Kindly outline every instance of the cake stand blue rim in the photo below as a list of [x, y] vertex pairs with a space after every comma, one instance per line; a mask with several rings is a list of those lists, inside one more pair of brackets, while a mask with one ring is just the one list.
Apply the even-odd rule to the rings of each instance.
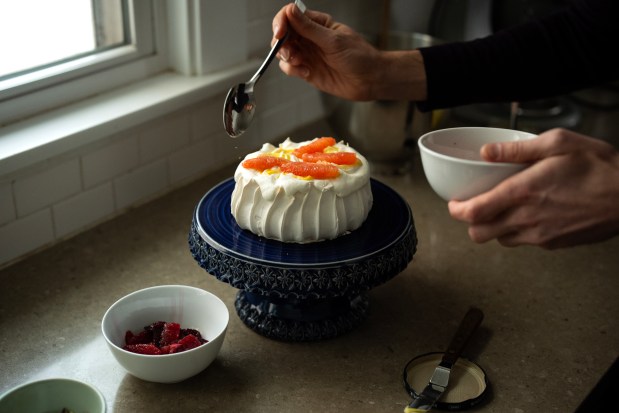
[[227, 255], [252, 263], [276, 267], [295, 268], [321, 268], [341, 266], [363, 261], [391, 247], [408, 236], [414, 228], [412, 213], [409, 205], [399, 194], [386, 185], [372, 178], [371, 185], [374, 200], [372, 208], [366, 220], [360, 228], [336, 239], [303, 244], [282, 242], [261, 237], [239, 227], [230, 210], [231, 196], [235, 183], [233, 178], [228, 178], [210, 189], [199, 202], [195, 210], [194, 219], [198, 235], [211, 247]]

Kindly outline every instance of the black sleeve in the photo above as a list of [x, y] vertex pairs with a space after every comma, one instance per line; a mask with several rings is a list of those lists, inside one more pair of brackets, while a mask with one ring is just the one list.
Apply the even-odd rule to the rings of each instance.
[[559, 95], [619, 78], [618, 54], [619, 50], [619, 0], [578, 0], [568, 7], [541, 19], [503, 30], [485, 38], [464, 42], [459, 42], [419, 49], [423, 57], [427, 75], [428, 100], [417, 104], [422, 111], [473, 103], [505, 101], [522, 101]]

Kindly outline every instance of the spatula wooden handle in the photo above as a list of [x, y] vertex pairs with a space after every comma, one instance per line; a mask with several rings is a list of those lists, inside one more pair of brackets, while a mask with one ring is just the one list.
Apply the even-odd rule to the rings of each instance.
[[475, 331], [482, 322], [484, 315], [480, 309], [473, 307], [471, 307], [466, 314], [457, 330], [442, 359], [440, 365], [446, 368], [451, 369], [459, 357]]

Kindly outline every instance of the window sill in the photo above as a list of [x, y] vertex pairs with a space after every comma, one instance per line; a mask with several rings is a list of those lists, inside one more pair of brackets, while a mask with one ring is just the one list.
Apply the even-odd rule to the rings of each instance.
[[6, 175], [44, 160], [76, 149], [116, 132], [124, 130], [189, 105], [227, 91], [231, 85], [248, 78], [259, 67], [260, 61], [252, 60], [234, 68], [203, 76], [189, 77], [170, 72], [161, 74], [127, 87], [122, 88], [73, 104], [46, 113], [29, 119], [0, 128], [0, 175]]

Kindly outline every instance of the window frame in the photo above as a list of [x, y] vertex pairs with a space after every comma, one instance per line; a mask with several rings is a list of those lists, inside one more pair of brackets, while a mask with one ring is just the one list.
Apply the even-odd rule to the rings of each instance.
[[29, 73], [13, 78], [0, 81], [0, 126], [16, 122], [73, 102], [143, 79], [165, 70], [168, 66], [165, 12], [166, 0], [126, 0], [128, 16], [131, 44], [121, 46]]

